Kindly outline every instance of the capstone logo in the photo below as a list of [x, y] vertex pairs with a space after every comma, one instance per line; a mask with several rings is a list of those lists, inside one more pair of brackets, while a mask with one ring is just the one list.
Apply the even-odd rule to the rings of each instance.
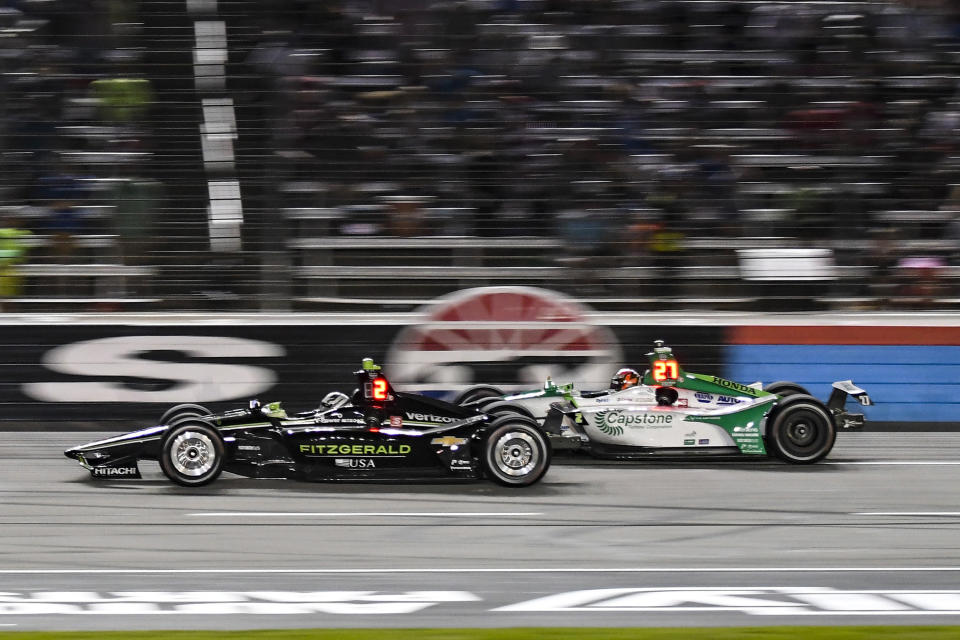
[[596, 426], [600, 431], [609, 436], [619, 436], [623, 434], [623, 427], [616, 424], [612, 424], [607, 421], [609, 410], [604, 410], [595, 414]]
[[620, 410], [608, 410], [596, 413], [596, 426], [604, 433], [611, 436], [621, 436], [625, 428], [667, 428], [674, 423], [674, 414], [664, 413], [642, 412], [633, 413]]

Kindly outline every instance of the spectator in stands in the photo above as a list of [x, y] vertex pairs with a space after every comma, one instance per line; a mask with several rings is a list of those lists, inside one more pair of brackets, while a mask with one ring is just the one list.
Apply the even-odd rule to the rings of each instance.
[[106, 122], [120, 124], [132, 124], [143, 120], [152, 101], [153, 92], [151, 83], [148, 79], [132, 77], [112, 77], [95, 80], [90, 85], [90, 95], [98, 100], [102, 119]]
[[69, 262], [73, 257], [76, 250], [75, 236], [84, 231], [86, 225], [83, 214], [78, 205], [85, 197], [85, 189], [83, 177], [65, 161], [61, 161], [56, 170], [38, 180], [36, 200], [40, 207], [46, 211], [45, 219], [41, 222], [42, 230], [52, 235], [51, 249], [54, 259], [59, 262]]
[[113, 205], [110, 221], [110, 227], [117, 236], [118, 246], [121, 261], [128, 265], [146, 264], [149, 260], [157, 240], [157, 215], [161, 207], [163, 195], [163, 187], [158, 181], [137, 176], [129, 167], [122, 167], [119, 176], [111, 182], [110, 199]]
[[28, 248], [23, 240], [32, 234], [28, 229], [23, 228], [15, 217], [10, 214], [0, 219], [0, 311], [7, 311], [5, 300], [19, 296], [22, 290], [22, 277], [19, 271], [19, 265], [25, 261]]

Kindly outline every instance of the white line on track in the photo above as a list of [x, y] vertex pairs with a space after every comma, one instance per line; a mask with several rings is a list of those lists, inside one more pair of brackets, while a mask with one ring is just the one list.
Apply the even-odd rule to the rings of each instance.
[[889, 466], [922, 465], [923, 466], [953, 466], [960, 465], [960, 461], [933, 461], [927, 460], [925, 461], [834, 461], [821, 462], [820, 464], [833, 465], [866, 465]]
[[544, 515], [539, 512], [198, 512], [185, 514], [194, 517], [506, 517], [537, 516]]
[[413, 568], [329, 569], [152, 569], [148, 568], [134, 569], [0, 569], [0, 575], [131, 574], [282, 574], [435, 574], [458, 573], [517, 573], [524, 574], [547, 573], [766, 573], [783, 572], [816, 573], [899, 572], [960, 572], [960, 566], [932, 566], [928, 567], [686, 567], [682, 568], [670, 567], [627, 568], [621, 567], [602, 568], [592, 567], [534, 568]]
[[960, 517], [960, 512], [854, 512], [850, 515], [882, 516], [933, 516], [956, 517]]

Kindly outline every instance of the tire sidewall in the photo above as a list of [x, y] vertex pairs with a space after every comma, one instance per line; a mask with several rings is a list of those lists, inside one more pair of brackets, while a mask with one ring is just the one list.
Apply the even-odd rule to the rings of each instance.
[[[793, 395], [790, 402], [780, 407], [772, 417], [767, 433], [768, 446], [776, 456], [788, 462], [796, 464], [809, 464], [817, 462], [827, 456], [832, 449], [836, 438], [836, 427], [828, 409], [813, 397]], [[795, 445], [791, 444], [786, 433], [786, 429], [790, 421], [799, 412], [805, 412], [816, 418], [817, 428], [825, 433], [815, 436], [820, 440], [819, 445], [812, 453], [798, 454], [795, 450]]]
[[[182, 486], [194, 487], [201, 486], [211, 483], [220, 475], [225, 461], [225, 445], [219, 433], [208, 424], [195, 420], [178, 423], [169, 429], [162, 442], [159, 461], [163, 473], [173, 482]], [[178, 436], [189, 431], [200, 433], [208, 437], [212, 443], [216, 459], [210, 470], [199, 476], [187, 476], [178, 471], [173, 464], [171, 457], [173, 443]]]
[[532, 412], [526, 407], [517, 403], [508, 401], [497, 400], [482, 405], [480, 409], [484, 413], [496, 416], [508, 415], [515, 416], [520, 416], [534, 420], [536, 419]]
[[498, 399], [503, 397], [503, 393], [500, 389], [490, 386], [475, 386], [465, 390], [456, 396], [454, 400], [454, 404], [461, 405], [475, 404], [479, 401], [496, 398]]
[[195, 418], [210, 415], [211, 411], [202, 405], [189, 403], [174, 405], [162, 415], [158, 424], [164, 424], [169, 425], [184, 418]]
[[[532, 485], [541, 479], [550, 466], [551, 456], [551, 449], [549, 441], [534, 421], [519, 415], [506, 415], [494, 421], [484, 440], [482, 461], [487, 477], [499, 484], [510, 487], [520, 487]], [[523, 434], [529, 438], [521, 438], [533, 447], [534, 465], [530, 471], [522, 476], [512, 476], [502, 471], [496, 459], [498, 442], [511, 433]]]
[[796, 383], [788, 381], [775, 381], [764, 387], [764, 391], [783, 397], [795, 395], [810, 395], [808, 390]]

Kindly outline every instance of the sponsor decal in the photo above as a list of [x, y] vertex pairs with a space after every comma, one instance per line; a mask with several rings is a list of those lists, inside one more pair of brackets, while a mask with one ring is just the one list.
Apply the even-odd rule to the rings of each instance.
[[695, 439], [685, 439], [683, 442], [684, 446], [688, 446], [693, 445], [696, 443]]
[[606, 435], [615, 436], [622, 435], [624, 428], [667, 428], [674, 423], [674, 415], [669, 413], [647, 412], [626, 412], [622, 410], [606, 410], [595, 413], [596, 427]]
[[686, 398], [681, 398], [676, 401], [676, 406], [682, 408], [686, 408], [689, 406], [688, 399]]
[[468, 444], [468, 439], [466, 438], [450, 436], [445, 436], [443, 437], [433, 438], [431, 441], [431, 445], [437, 445], [445, 447], [456, 447]]
[[684, 434], [684, 437], [687, 438], [694, 438], [697, 436], [697, 432], [696, 431], [692, 431], [692, 432]]
[[708, 439], [699, 439], [697, 443], [699, 445], [708, 445], [710, 442], [710, 440]]
[[330, 456], [344, 456], [348, 455], [363, 456], [401, 456], [409, 454], [412, 446], [404, 444], [397, 445], [393, 444], [385, 445], [363, 444], [300, 444], [298, 452], [309, 455]]
[[472, 468], [472, 464], [469, 460], [455, 459], [450, 462], [451, 468], [456, 469], [468, 469]]
[[91, 471], [93, 477], [109, 477], [113, 478], [118, 477], [140, 478], [141, 477], [137, 466], [132, 466], [98, 467], [94, 467]]
[[374, 460], [370, 458], [335, 458], [334, 462], [335, 466], [345, 468], [355, 468], [364, 469], [377, 468]]
[[344, 418], [342, 412], [337, 412], [333, 413], [326, 413], [315, 416], [314, 421], [319, 424], [321, 423], [326, 424], [326, 423], [339, 424], [359, 424], [364, 425], [366, 424], [364, 420], [359, 418]]
[[[255, 396], [274, 387], [277, 375], [270, 369], [247, 365], [215, 363], [208, 360], [219, 358], [279, 358], [286, 354], [281, 346], [257, 340], [217, 336], [165, 336], [139, 335], [111, 337], [79, 342], [55, 348], [45, 353], [43, 359], [44, 366], [60, 375], [75, 376], [77, 381], [31, 382], [23, 385], [22, 391], [33, 399], [49, 402], [99, 403], [104, 402], [165, 402], [169, 403], [222, 401]], [[150, 353], [175, 352], [184, 356], [182, 363], [150, 359]], [[157, 380], [166, 382], [157, 386]]]
[[735, 404], [740, 401], [737, 397], [730, 396], [718, 395], [716, 401], [718, 404], [725, 405]]
[[713, 394], [708, 393], [704, 392], [696, 392], [694, 395], [697, 400], [702, 403], [711, 403], [713, 400]]
[[756, 389], [750, 387], [746, 385], [714, 376], [707, 376], [706, 379], [711, 382], [718, 385], [752, 397], [758, 396], [760, 392]]
[[406, 414], [407, 419], [416, 421], [438, 423], [451, 423], [456, 421], [457, 419], [452, 417], [436, 415], [437, 414], [428, 414], [408, 411]]
[[402, 416], [396, 415], [392, 415], [390, 418], [390, 426], [394, 428], [398, 428], [402, 427], [403, 423]]

